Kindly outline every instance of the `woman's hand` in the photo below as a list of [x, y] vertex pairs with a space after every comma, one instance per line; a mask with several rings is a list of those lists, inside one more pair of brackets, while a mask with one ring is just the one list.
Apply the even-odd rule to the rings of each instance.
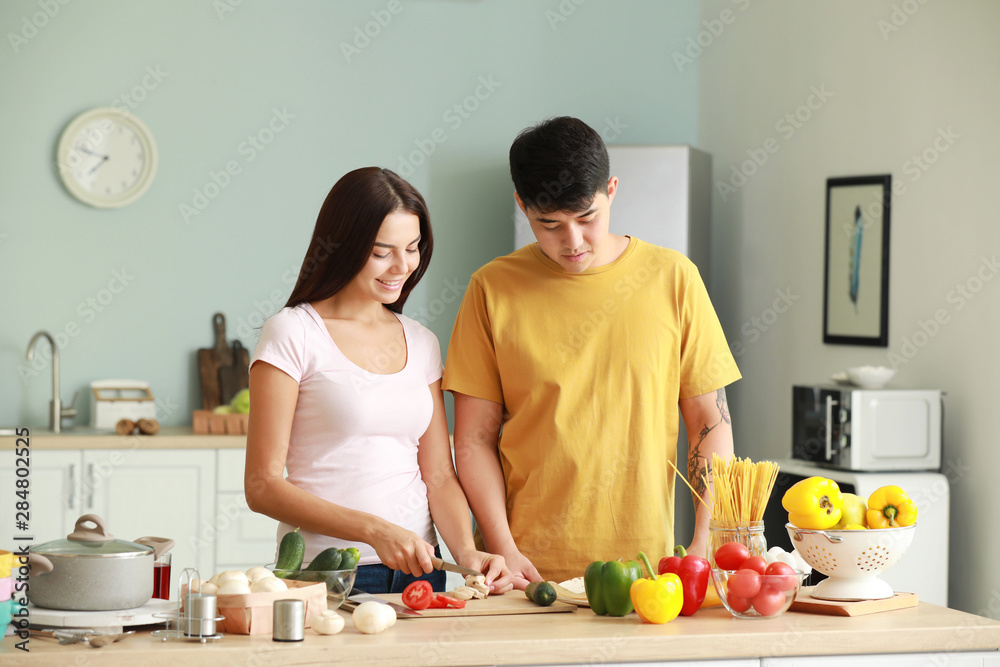
[[458, 561], [460, 565], [478, 570], [485, 575], [485, 582], [492, 594], [499, 595], [512, 590], [514, 586], [514, 580], [510, 569], [506, 567], [504, 556], [478, 551], [474, 551], [465, 556]]
[[369, 543], [375, 550], [382, 564], [390, 568], [415, 576], [419, 576], [433, 571], [431, 557], [434, 553], [434, 548], [428, 543], [412, 532], [386, 521], [380, 521]]

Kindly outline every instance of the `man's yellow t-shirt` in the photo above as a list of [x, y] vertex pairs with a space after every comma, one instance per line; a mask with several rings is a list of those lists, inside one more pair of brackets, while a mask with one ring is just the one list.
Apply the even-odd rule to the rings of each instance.
[[667, 460], [675, 461], [678, 430], [678, 400], [718, 390], [741, 377], [697, 269], [683, 254], [631, 238], [628, 247], [615, 262], [570, 275], [532, 244], [487, 264], [473, 275], [456, 320], [446, 360], [444, 389], [504, 404], [504, 421], [498, 450], [507, 491], [507, 516], [516, 545], [546, 579], [560, 581], [582, 575], [590, 561], [634, 557], [640, 549], [656, 559], [673, 549], [674, 478]]

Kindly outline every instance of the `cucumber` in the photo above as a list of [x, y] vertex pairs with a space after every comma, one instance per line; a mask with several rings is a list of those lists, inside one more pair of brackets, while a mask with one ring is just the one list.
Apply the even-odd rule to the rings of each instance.
[[555, 590], [550, 583], [544, 581], [540, 582], [530, 582], [525, 589], [525, 596], [539, 606], [549, 606], [555, 602], [557, 595]]
[[306, 569], [309, 571], [333, 571], [341, 569], [341, 564], [344, 554], [344, 550], [332, 547], [321, 552], [314, 558]]
[[305, 540], [299, 532], [299, 528], [296, 529], [284, 535], [280, 543], [275, 568], [275, 570], [300, 570], [303, 562], [305, 551]]

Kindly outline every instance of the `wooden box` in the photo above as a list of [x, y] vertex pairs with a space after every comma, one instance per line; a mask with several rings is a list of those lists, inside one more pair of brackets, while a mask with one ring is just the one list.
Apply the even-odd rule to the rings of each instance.
[[311, 627], [311, 619], [328, 608], [326, 584], [288, 580], [284, 580], [288, 587], [287, 591], [268, 592], [244, 594], [217, 595], [218, 614], [224, 618], [217, 625], [218, 632], [249, 635], [270, 634], [273, 630], [273, 604], [275, 600], [288, 599], [300, 599], [306, 601], [305, 628]]
[[194, 410], [192, 420], [192, 429], [195, 434], [210, 435], [245, 435], [247, 432], [248, 414], [216, 414], [210, 410]]

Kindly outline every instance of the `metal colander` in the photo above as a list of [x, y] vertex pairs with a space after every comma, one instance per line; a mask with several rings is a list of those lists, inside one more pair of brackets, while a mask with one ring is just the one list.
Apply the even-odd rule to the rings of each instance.
[[798, 528], [788, 523], [786, 528], [794, 546], [808, 564], [829, 577], [815, 587], [811, 597], [832, 600], [853, 600], [882, 599], [892, 597], [894, 592], [887, 582], [879, 578], [879, 574], [889, 569], [902, 557], [912, 541], [916, 526], [882, 529], [856, 530], [811, 530]]

